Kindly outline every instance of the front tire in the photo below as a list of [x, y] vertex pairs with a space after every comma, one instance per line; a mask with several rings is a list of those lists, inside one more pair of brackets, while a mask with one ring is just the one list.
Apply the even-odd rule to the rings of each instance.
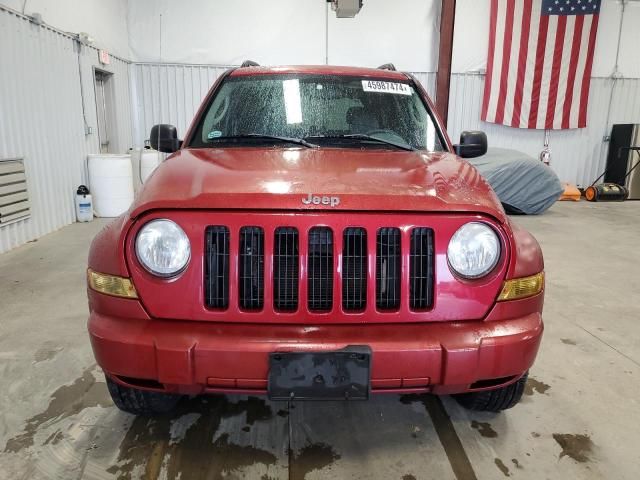
[[125, 386], [117, 383], [107, 376], [105, 376], [108, 389], [114, 404], [122, 411], [136, 415], [145, 416], [152, 416], [167, 413], [174, 409], [181, 397], [180, 395], [148, 391]]
[[478, 411], [498, 412], [514, 407], [521, 399], [524, 391], [528, 376], [528, 371], [522, 377], [512, 384], [492, 390], [473, 392], [456, 395], [454, 397], [462, 406], [468, 409]]

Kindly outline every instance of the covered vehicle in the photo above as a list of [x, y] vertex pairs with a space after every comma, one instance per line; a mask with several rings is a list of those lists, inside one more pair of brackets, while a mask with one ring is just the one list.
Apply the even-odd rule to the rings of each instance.
[[469, 161], [486, 179], [499, 198], [508, 213], [533, 215], [543, 213], [559, 200], [564, 191], [562, 184], [553, 170], [542, 162], [516, 150], [499, 148], [489, 148], [485, 155]]
[[453, 147], [424, 90], [412, 76], [392, 70], [321, 66], [267, 68], [251, 66], [229, 70], [214, 84], [182, 142], [173, 126], [157, 125], [150, 132], [153, 146], [171, 154], [146, 183], [129, 211], [98, 233], [90, 249], [88, 274], [90, 315], [88, 327], [95, 358], [104, 371], [114, 403], [123, 410], [144, 415], [170, 410], [183, 395], [223, 393], [265, 394], [274, 399], [365, 399], [376, 393], [419, 393], [452, 394], [470, 408], [499, 411], [518, 402], [541, 340], [544, 285], [542, 254], [534, 237], [511, 223], [492, 189], [475, 168], [461, 158], [486, 153], [486, 137], [480, 132], [465, 132], [460, 144]]

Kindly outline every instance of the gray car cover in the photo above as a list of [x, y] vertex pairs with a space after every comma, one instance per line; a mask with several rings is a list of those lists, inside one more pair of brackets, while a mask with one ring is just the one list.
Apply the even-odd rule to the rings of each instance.
[[531, 214], [539, 214], [544, 212], [559, 199], [564, 190], [557, 176], [553, 170], [540, 161], [516, 150], [497, 148], [489, 148], [487, 154], [480, 157], [468, 160], [486, 179], [494, 190], [508, 213]]

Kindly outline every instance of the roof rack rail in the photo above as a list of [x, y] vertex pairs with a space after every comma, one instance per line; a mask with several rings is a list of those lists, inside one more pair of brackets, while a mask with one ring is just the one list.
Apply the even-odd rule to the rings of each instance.
[[250, 67], [260, 66], [259, 63], [256, 62], [251, 60], [246, 60], [241, 64], [241, 68]]
[[395, 66], [393, 63], [388, 63], [381, 65], [376, 68], [383, 70], [396, 71], [396, 67]]

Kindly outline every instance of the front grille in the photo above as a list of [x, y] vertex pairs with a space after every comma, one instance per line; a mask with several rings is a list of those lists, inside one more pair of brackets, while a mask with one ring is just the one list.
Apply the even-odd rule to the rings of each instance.
[[410, 252], [410, 307], [413, 309], [426, 309], [432, 307], [433, 297], [433, 230], [429, 228], [420, 227], [422, 228], [415, 228], [411, 231]]
[[239, 300], [241, 308], [249, 310], [258, 310], [262, 309], [264, 300], [264, 230], [260, 227], [242, 227], [240, 231], [239, 274]]
[[382, 228], [377, 231], [376, 272], [376, 304], [378, 309], [385, 310], [397, 309], [400, 304], [400, 273], [401, 262], [400, 239], [400, 230], [397, 228]]
[[204, 302], [208, 308], [218, 310], [234, 309], [235, 313], [268, 311], [272, 313], [300, 311], [309, 315], [325, 313], [373, 314], [423, 312], [434, 307], [435, 253], [434, 249], [435, 233], [432, 228], [401, 225], [369, 228], [345, 226], [338, 229], [322, 226], [330, 222], [320, 222], [316, 225], [291, 217], [294, 226], [275, 226], [252, 219], [248, 225], [208, 226], [205, 232], [204, 265]]
[[299, 264], [298, 237], [298, 229], [291, 227], [279, 227], [275, 230], [274, 243], [273, 263], [274, 271], [274, 305], [277, 310], [284, 311], [293, 311], [297, 310], [298, 304], [298, 290], [299, 278], [298, 274]]
[[366, 309], [367, 265], [367, 231], [363, 228], [348, 228], [344, 230], [343, 239], [342, 276], [342, 301], [343, 309], [347, 311], [357, 311]]
[[227, 227], [223, 226], [211, 226], [206, 229], [205, 258], [205, 297], [207, 306], [211, 308], [219, 308], [223, 309], [228, 307], [229, 299], [229, 231]]
[[308, 310], [325, 311], [331, 310], [333, 302], [333, 235], [331, 229], [324, 227], [314, 227], [309, 231], [308, 242]]

